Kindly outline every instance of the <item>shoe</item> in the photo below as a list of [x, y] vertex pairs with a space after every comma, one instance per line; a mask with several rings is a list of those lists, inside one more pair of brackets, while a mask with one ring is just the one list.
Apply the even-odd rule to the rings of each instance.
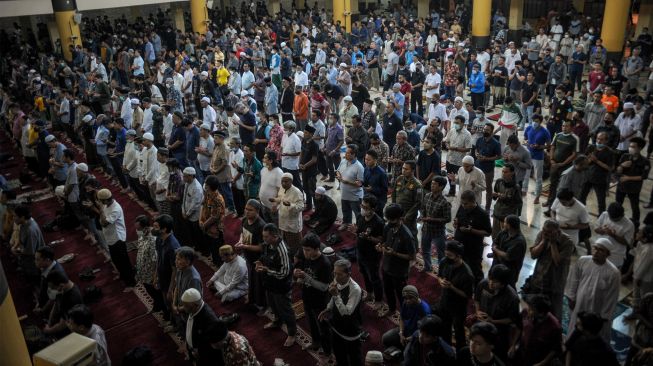
[[294, 343], [295, 345], [295, 337], [293, 336], [288, 336], [285, 342], [284, 343], [284, 347], [291, 347]]
[[317, 351], [320, 349], [320, 346], [316, 344], [310, 343], [309, 344], [302, 346], [302, 350]]
[[232, 314], [221, 316], [220, 315], [219, 320], [223, 321], [228, 328], [231, 324], [232, 325], [240, 319], [240, 315], [237, 313], [232, 313]]
[[649, 209], [653, 208], [653, 204], [651, 203], [644, 205], [643, 208], [648, 209]]
[[536, 198], [533, 202], [533, 204], [540, 204], [539, 198], [540, 197]]
[[549, 205], [548, 201], [547, 201], [543, 203], [542, 204], [543, 207], [548, 207]]

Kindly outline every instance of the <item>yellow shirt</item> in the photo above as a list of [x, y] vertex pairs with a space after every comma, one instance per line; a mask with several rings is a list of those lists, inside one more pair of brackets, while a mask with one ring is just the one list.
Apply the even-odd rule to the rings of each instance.
[[217, 72], [218, 84], [221, 86], [227, 85], [230, 74], [228, 70], [224, 67], [220, 67]]
[[41, 96], [35, 98], [35, 104], [34, 102], [35, 108], [36, 108], [41, 112], [45, 111], [45, 107], [44, 98]]

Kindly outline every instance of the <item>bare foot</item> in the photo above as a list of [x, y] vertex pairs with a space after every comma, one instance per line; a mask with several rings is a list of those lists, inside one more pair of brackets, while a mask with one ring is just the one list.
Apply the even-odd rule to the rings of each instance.
[[295, 337], [293, 336], [288, 336], [285, 342], [284, 343], [284, 347], [291, 347], [295, 342]]

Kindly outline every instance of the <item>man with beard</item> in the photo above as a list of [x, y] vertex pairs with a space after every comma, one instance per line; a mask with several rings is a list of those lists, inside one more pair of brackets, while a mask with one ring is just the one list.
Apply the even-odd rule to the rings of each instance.
[[307, 226], [311, 227], [314, 232], [320, 235], [329, 230], [337, 218], [338, 213], [338, 209], [332, 198], [326, 195], [326, 189], [323, 187], [317, 187], [314, 194], [315, 211], [310, 215], [306, 215], [305, 219]]

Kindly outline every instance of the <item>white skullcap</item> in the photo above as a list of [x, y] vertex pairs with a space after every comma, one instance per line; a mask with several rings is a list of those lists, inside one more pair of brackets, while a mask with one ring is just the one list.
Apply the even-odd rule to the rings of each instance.
[[202, 76], [208, 77], [208, 75], [209, 75], [207, 71], [203, 71], [199, 74]]
[[340, 65], [338, 66], [343, 67], [347, 67], [347, 64], [345, 63], [340, 63]]
[[153, 141], [154, 139], [154, 137], [152, 133], [147, 133], [143, 134], [142, 138], [145, 140]]
[[456, 102], [464, 102], [463, 98], [458, 96], [459, 97], [457, 97], [453, 100]]
[[205, 130], [210, 131], [211, 129], [211, 128], [210, 124], [206, 123], [202, 123], [204, 124], [201, 124], [200, 128]]
[[612, 252], [614, 248], [615, 249], [616, 249], [611, 240], [610, 240], [606, 238], [599, 238], [594, 242], [593, 246], [601, 247], [608, 251], [608, 252]]
[[249, 96], [249, 92], [247, 90], [243, 90], [241, 93], [241, 97], [244, 96]]
[[196, 176], [196, 170], [192, 167], [187, 167], [183, 170], [183, 174], [188, 175]]
[[88, 114], [86, 115], [82, 118], [83, 123], [84, 122], [90, 122], [92, 120], [92, 116]]
[[183, 293], [181, 297], [181, 301], [187, 303], [192, 303], [200, 301], [202, 298], [200, 293], [197, 289], [193, 288], [189, 288]]
[[211, 102], [210, 98], [206, 97], [204, 97], [200, 99], [202, 100], [200, 101], [210, 104]]
[[79, 163], [78, 165], [77, 163], [76, 169], [82, 172], [88, 172], [89, 169], [87, 164], [85, 163]]
[[466, 155], [462, 160], [463, 164], [474, 164], [474, 158], [472, 156]]
[[57, 197], [64, 198], [64, 193], [65, 187], [64, 185], [60, 185], [55, 188], [55, 194]]
[[624, 103], [623, 107], [624, 111], [626, 109], [634, 109], [634, 104], [631, 102], [627, 102], [625, 103]]
[[295, 133], [297, 134], [296, 135], [301, 139], [303, 139], [304, 135], [303, 131], [299, 131]]
[[54, 139], [55, 141], [55, 136], [53, 135], [49, 135], [45, 137], [45, 142], [48, 143], [53, 141]]
[[365, 357], [365, 361], [366, 363], [379, 364], [383, 364], [384, 360], [382, 352], [374, 350], [369, 350], [371, 351], [368, 351]]
[[130, 101], [130, 103], [134, 105], [138, 105], [140, 104], [140, 100], [136, 98], [132, 98]]
[[290, 173], [284, 173], [281, 178], [283, 179], [285, 178], [294, 179], [292, 174]]
[[283, 41], [280, 46], [283, 47], [287, 46], [286, 45], [285, 41], [284, 43]]
[[317, 188], [315, 192], [317, 194], [322, 194], [322, 195], [326, 193], [326, 189], [324, 187], [320, 186], [318, 187]]
[[352, 97], [350, 96], [345, 96], [343, 99], [343, 101], [347, 102], [351, 102], [352, 101]]

